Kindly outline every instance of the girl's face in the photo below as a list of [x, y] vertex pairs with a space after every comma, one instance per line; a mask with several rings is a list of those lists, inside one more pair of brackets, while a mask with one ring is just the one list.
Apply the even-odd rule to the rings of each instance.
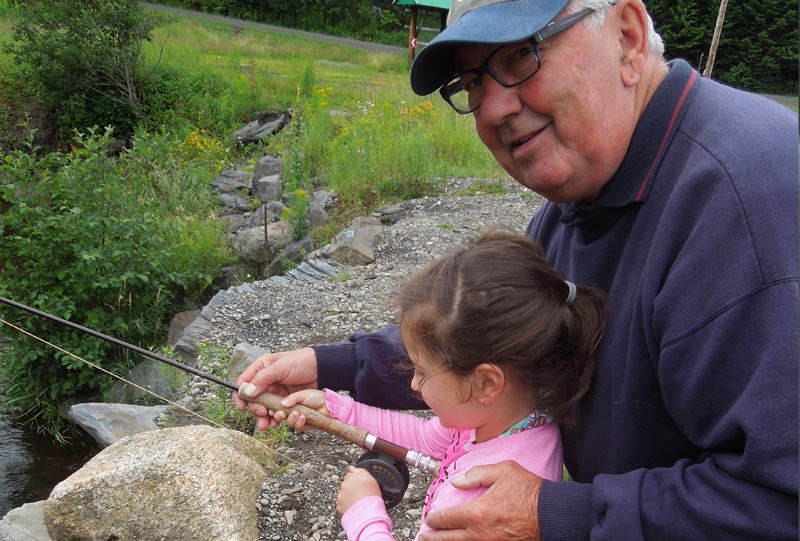
[[429, 354], [422, 348], [415, 347], [406, 340], [407, 347], [414, 371], [411, 387], [414, 391], [421, 394], [423, 399], [438, 417], [442, 426], [455, 429], [467, 430], [476, 428], [483, 424], [483, 412], [477, 398], [473, 396], [470, 378], [456, 374], [442, 365], [440, 361]]

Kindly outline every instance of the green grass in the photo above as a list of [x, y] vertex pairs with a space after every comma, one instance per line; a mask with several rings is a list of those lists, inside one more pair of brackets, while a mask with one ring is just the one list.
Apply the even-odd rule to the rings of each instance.
[[[244, 122], [248, 115], [263, 109], [295, 110], [295, 123], [269, 142], [266, 151], [283, 156], [287, 176], [309, 188], [324, 187], [335, 190], [344, 206], [335, 215], [344, 222], [356, 214], [367, 212], [386, 202], [437, 192], [446, 176], [477, 176], [502, 179], [505, 174], [476, 136], [471, 117], [455, 115], [442, 100], [421, 98], [411, 92], [408, 81], [409, 64], [405, 54], [374, 53], [326, 42], [250, 28], [235, 32], [227, 25], [207, 20], [171, 16], [168, 23], [156, 30], [146, 53], [154, 60], [164, 42], [162, 63], [178, 66], [193, 65], [192, 69], [203, 77], [223, 81], [229, 86], [220, 98]], [[202, 114], [206, 107], [195, 107]]]
[[[143, 127], [149, 131], [165, 131], [181, 141], [201, 132], [227, 149], [227, 161], [221, 162], [219, 156], [208, 156], [208, 166], [220, 168], [262, 152], [284, 157], [284, 176], [296, 187], [333, 189], [337, 194], [340, 206], [331, 213], [333, 224], [313, 233], [322, 244], [354, 216], [364, 214], [385, 203], [438, 192], [447, 176], [506, 177], [502, 170], [475, 134], [471, 117], [456, 114], [439, 98], [420, 98], [411, 92], [408, 80], [409, 64], [406, 53], [375, 53], [323, 41], [251, 28], [233, 30], [229, 25], [203, 19], [152, 12], [159, 22], [144, 50], [149, 67], [157, 63], [170, 75], [167, 85], [170, 113], [147, 121]], [[294, 124], [259, 148], [236, 149], [233, 140], [234, 131], [264, 109], [294, 110]], [[0, 21], [0, 41], [10, 40], [11, 26], [7, 16]], [[0, 52], [0, 67], [12, 60]]]

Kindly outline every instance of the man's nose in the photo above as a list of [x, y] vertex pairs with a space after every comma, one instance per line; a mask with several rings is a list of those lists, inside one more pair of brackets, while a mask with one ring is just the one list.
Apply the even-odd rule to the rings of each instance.
[[518, 92], [519, 86], [508, 88], [501, 85], [489, 75], [485, 74], [483, 77], [482, 82], [484, 93], [483, 99], [479, 108], [474, 114], [479, 116], [481, 121], [487, 124], [500, 124], [507, 116], [519, 113], [522, 108], [522, 101]]

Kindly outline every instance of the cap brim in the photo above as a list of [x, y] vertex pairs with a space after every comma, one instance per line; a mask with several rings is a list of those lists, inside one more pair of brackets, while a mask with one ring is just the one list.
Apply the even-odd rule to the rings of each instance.
[[453, 54], [453, 46], [466, 43], [483, 44], [496, 44], [511, 43], [525, 39], [531, 36], [555, 18], [568, 4], [569, 0], [507, 0], [481, 7], [467, 13], [439, 34], [421, 50], [412, 64], [410, 78], [412, 90], [417, 94], [422, 96], [432, 93], [448, 81], [455, 73]]

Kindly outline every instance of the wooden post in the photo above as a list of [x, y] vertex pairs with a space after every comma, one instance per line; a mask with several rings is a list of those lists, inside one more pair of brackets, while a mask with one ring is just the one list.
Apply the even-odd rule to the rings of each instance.
[[711, 77], [717, 49], [722, 29], [727, 4], [727, 0], [721, 0], [717, 20], [706, 64], [706, 68], [702, 75], [707, 78]]
[[411, 9], [409, 42], [409, 61], [413, 61], [415, 56], [416, 40], [416, 29], [417, 7], [412, 5]]
[[265, 260], [265, 269], [264, 273], [266, 279], [270, 277], [270, 267], [269, 249], [268, 232], [268, 210], [265, 204], [264, 207], [264, 238]]

